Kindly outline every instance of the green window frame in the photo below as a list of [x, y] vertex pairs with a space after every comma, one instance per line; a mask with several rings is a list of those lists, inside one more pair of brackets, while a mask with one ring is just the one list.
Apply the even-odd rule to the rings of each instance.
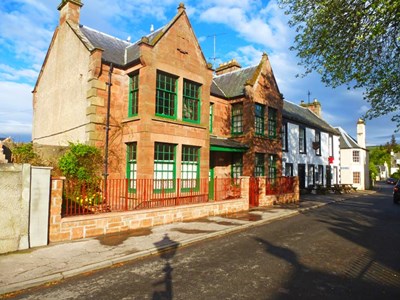
[[170, 191], [175, 191], [176, 167], [176, 144], [160, 143], [156, 142], [154, 149], [154, 190], [157, 191], [165, 190]]
[[264, 106], [260, 104], [256, 103], [255, 106], [255, 134], [258, 135], [263, 136], [264, 134]]
[[277, 111], [275, 108], [269, 107], [268, 110], [268, 137], [271, 138], [276, 138], [277, 136]]
[[231, 170], [231, 178], [235, 180], [239, 180], [243, 173], [243, 158], [241, 153], [233, 153], [232, 159]]
[[138, 115], [139, 94], [139, 74], [138, 72], [131, 75], [130, 74], [129, 81], [129, 106], [128, 117], [130, 117]]
[[184, 121], [196, 123], [200, 123], [201, 101], [201, 85], [197, 83], [188, 80], [184, 80], [183, 85], [183, 104], [182, 117]]
[[242, 134], [243, 132], [243, 104], [241, 103], [237, 103], [232, 105], [232, 109], [231, 126], [231, 133], [235, 135], [238, 134]]
[[262, 153], [256, 153], [255, 156], [255, 163], [254, 176], [257, 177], [261, 177], [265, 175], [265, 158], [264, 160], [265, 155]]
[[269, 154], [268, 165], [268, 177], [272, 179], [275, 179], [277, 175], [277, 160], [276, 155], [271, 154], [270, 156]]
[[199, 189], [200, 167], [200, 149], [199, 147], [183, 145], [182, 147], [181, 166], [181, 185], [182, 191], [185, 191], [193, 189], [197, 190]]
[[126, 176], [128, 180], [128, 187], [130, 192], [134, 191], [136, 189], [137, 171], [137, 144], [136, 142], [126, 143], [126, 152], [127, 156], [126, 165]]
[[214, 104], [212, 103], [210, 103], [209, 119], [209, 132], [212, 133], [213, 129], [213, 124], [214, 108]]
[[163, 72], [157, 72], [156, 89], [156, 115], [159, 116], [174, 119], [176, 119], [177, 108], [177, 77]]

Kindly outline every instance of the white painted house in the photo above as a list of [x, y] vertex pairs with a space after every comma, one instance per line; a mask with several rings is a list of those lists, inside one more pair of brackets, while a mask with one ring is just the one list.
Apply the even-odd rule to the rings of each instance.
[[341, 158], [340, 162], [341, 170], [341, 183], [346, 183], [351, 184], [359, 190], [370, 189], [369, 162], [369, 152], [366, 148], [366, 132], [364, 120], [359, 119], [357, 123], [357, 140], [351, 137], [346, 131], [339, 127], [336, 127], [340, 133], [340, 144]]
[[312, 185], [330, 186], [333, 184], [340, 183], [340, 161], [339, 132], [321, 118], [321, 104], [315, 99], [312, 103], [306, 104], [303, 101], [300, 106], [288, 101], [284, 101], [282, 116], [283, 116], [282, 140], [283, 150], [282, 154], [283, 176], [299, 176], [300, 190]]

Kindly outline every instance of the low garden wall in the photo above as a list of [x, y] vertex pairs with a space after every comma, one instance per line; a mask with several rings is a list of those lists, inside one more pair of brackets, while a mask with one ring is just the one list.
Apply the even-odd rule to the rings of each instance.
[[179, 206], [149, 209], [133, 211], [104, 213], [89, 215], [61, 218], [62, 195], [63, 179], [52, 179], [51, 205], [50, 209], [49, 242], [56, 242], [73, 240], [91, 237], [134, 229], [185, 221], [210, 216], [228, 214], [248, 210], [249, 208], [249, 200], [245, 198]]

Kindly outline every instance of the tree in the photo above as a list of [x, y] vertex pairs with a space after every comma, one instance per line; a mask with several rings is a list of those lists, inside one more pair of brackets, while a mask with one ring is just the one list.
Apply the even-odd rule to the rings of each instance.
[[[370, 119], [395, 111], [399, 111], [400, 103], [400, 1], [386, 0], [352, 0], [277, 0], [291, 17], [289, 25], [296, 28], [295, 44], [291, 49], [296, 51], [301, 63], [305, 68], [305, 75], [315, 70], [321, 74], [323, 82], [329, 86], [336, 87], [343, 84], [347, 84], [349, 88], [365, 88], [364, 98], [370, 103], [371, 108], [364, 117]], [[396, 114], [391, 120], [397, 122], [397, 128], [400, 129], [400, 114]]]

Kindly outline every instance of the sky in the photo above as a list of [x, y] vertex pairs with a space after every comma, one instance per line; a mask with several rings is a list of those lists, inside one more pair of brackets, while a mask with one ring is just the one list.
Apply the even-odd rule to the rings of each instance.
[[[289, 50], [293, 43], [295, 31], [287, 25], [289, 18], [274, 0], [188, 0], [184, 2], [188, 16], [206, 59], [216, 67], [221, 63], [235, 59], [244, 67], [255, 65], [259, 63], [263, 52], [267, 53], [281, 92], [286, 100], [299, 104], [302, 99], [306, 102], [315, 98], [322, 104], [322, 118], [334, 127], [341, 127], [353, 137], [356, 137], [356, 122], [369, 109], [369, 104], [363, 98], [363, 90], [348, 90], [346, 86], [333, 89], [324, 85], [316, 72], [301, 78], [295, 75], [304, 73], [304, 69], [298, 65], [296, 53]], [[32, 92], [53, 34], [59, 20], [59, 12], [57, 8], [62, 0], [1, 0], [0, 5], [0, 81], [0, 138], [10, 136], [17, 142], [27, 142], [31, 140], [32, 122]], [[133, 42], [150, 33], [151, 26], [157, 29], [165, 25], [176, 15], [179, 0], [83, 0], [80, 19], [81, 24], [124, 40], [129, 37]], [[395, 133], [396, 125], [390, 115], [371, 120], [366, 120], [366, 146], [379, 145], [389, 142], [393, 134], [400, 142], [400, 133]]]

